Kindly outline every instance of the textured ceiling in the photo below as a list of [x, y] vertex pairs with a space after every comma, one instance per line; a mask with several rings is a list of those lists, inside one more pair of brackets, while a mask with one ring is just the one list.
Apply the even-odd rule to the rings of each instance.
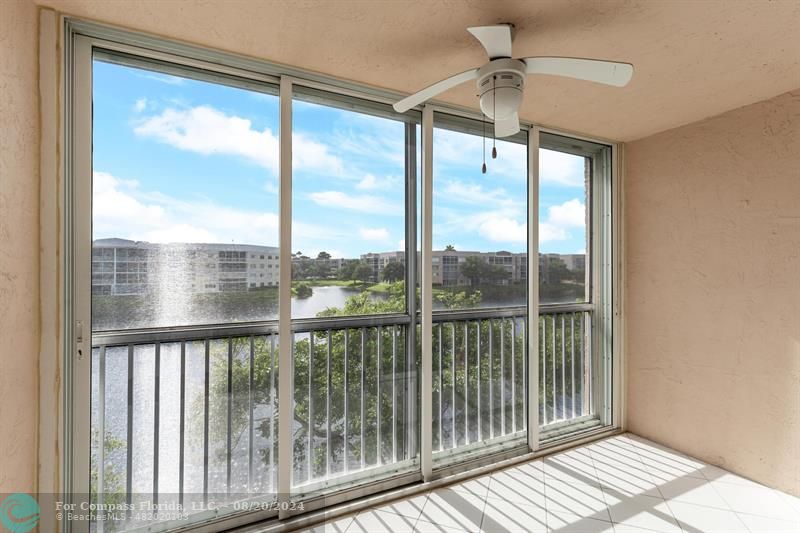
[[[541, 76], [529, 78], [520, 116], [542, 124], [623, 141], [632, 140], [800, 88], [800, 0], [747, 1], [685, 0], [659, 1], [566, 0], [518, 1], [487, 0], [257, 1], [234, 0], [222, 1], [139, 0], [135, 2], [83, 0], [36, 0], [67, 13], [270, 60], [402, 92], [412, 92], [449, 75], [480, 65], [487, 60], [481, 45], [468, 34], [465, 27], [513, 21], [517, 28], [514, 50], [516, 56], [553, 55], [610, 59], [634, 63], [636, 70], [630, 85], [620, 89], [579, 81]], [[441, 95], [441, 101], [477, 108], [471, 82]]]

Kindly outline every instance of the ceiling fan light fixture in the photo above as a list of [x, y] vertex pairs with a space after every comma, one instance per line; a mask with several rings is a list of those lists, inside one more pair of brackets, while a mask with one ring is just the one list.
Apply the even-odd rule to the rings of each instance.
[[509, 118], [518, 111], [520, 105], [522, 100], [522, 91], [515, 88], [499, 87], [483, 94], [480, 99], [480, 106], [483, 113], [489, 118], [493, 120], [504, 120]]
[[511, 24], [500, 24], [492, 26], [472, 27], [467, 29], [483, 46], [490, 61], [479, 68], [471, 69], [442, 80], [396, 102], [393, 106], [398, 113], [402, 113], [435, 97], [446, 90], [471, 80], [477, 80], [477, 95], [480, 101], [480, 107], [484, 115], [494, 120], [495, 137], [508, 137], [520, 131], [518, 112], [523, 96], [525, 82], [527, 75], [543, 75], [558, 76], [588, 81], [618, 87], [624, 87], [631, 79], [634, 69], [632, 64], [613, 61], [565, 57], [529, 57], [514, 59], [512, 55], [512, 44], [515, 27]]

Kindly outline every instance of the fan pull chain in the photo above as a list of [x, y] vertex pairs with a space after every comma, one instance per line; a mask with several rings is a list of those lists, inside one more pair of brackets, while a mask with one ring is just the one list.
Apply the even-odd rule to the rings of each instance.
[[486, 174], [487, 170], [486, 161], [486, 136], [485, 132], [486, 120], [484, 115], [482, 122], [482, 126], [483, 130], [482, 133], [483, 147], [482, 156], [483, 154], [482, 174]]
[[496, 144], [496, 124], [497, 120], [496, 115], [496, 99], [497, 95], [496, 90], [496, 76], [493, 76], [493, 112], [494, 118], [493, 139], [492, 155], [492, 159], [497, 159], [497, 152], [495, 142]]

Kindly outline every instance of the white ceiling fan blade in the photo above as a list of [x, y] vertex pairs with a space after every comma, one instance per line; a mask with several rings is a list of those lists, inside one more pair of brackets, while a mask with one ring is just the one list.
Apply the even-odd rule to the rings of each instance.
[[513, 135], [520, 131], [518, 113], [515, 112], [508, 118], [495, 122], [494, 126], [495, 132], [495, 137], [499, 138], [506, 137]]
[[485, 49], [490, 59], [501, 58], [508, 58], [512, 57], [512, 27], [506, 23], [502, 25], [474, 27], [467, 28], [473, 36], [479, 40]]
[[521, 59], [526, 65], [526, 73], [531, 74], [543, 74], [561, 76], [590, 81], [620, 87], [627, 85], [633, 74], [633, 64], [599, 60], [559, 57], [533, 57]]
[[399, 113], [403, 113], [416, 106], [426, 101], [451, 88], [467, 81], [476, 79], [478, 72], [477, 68], [456, 75], [438, 82], [395, 103], [392, 107]]

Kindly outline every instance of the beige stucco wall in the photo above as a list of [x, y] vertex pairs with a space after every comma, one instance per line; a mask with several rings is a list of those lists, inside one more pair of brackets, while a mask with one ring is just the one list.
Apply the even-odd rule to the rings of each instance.
[[[800, 183], [800, 93], [792, 93], [627, 145], [627, 282], [628, 414], [630, 429], [753, 478], [800, 494], [797, 458], [800, 454]], [[37, 367], [39, 340], [39, 230], [37, 54], [36, 7], [26, 0], [0, 0], [0, 296], [0, 492], [36, 490]]]
[[0, 164], [0, 493], [17, 491], [32, 492], [36, 491], [37, 423], [39, 324], [39, 173], [37, 22], [37, 8], [27, 0], [3, 0], [0, 4]]
[[777, 488], [800, 494], [800, 91], [796, 91], [631, 143], [626, 146], [627, 360], [627, 409], [629, 430]]

